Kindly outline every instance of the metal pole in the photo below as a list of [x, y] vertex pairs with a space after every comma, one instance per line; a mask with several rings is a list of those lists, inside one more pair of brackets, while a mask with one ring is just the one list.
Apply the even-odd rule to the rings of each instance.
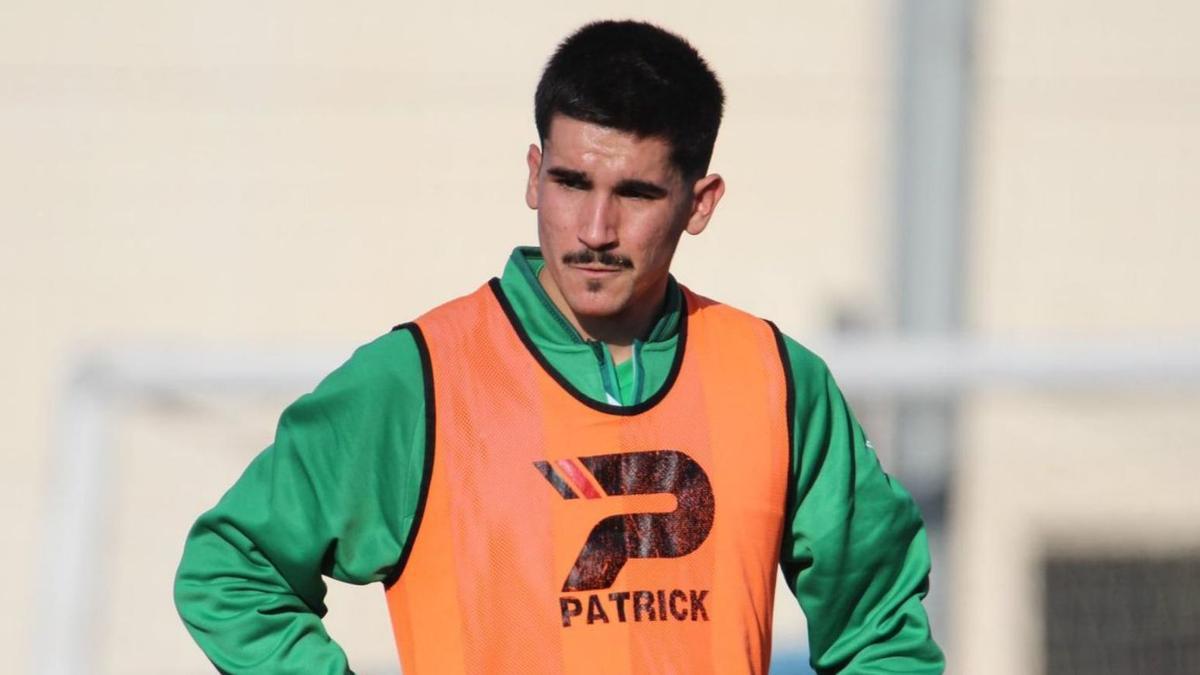
[[[963, 330], [969, 141], [973, 64], [972, 54], [974, 6], [972, 0], [903, 0], [899, 18], [899, 64], [894, 171], [894, 286], [895, 326], [902, 337], [935, 338], [960, 335]], [[958, 423], [957, 404], [951, 395], [899, 399], [894, 441], [900, 476], [921, 506], [927, 522], [933, 559], [935, 588], [946, 588], [948, 566], [944, 536], [947, 490], [953, 470]], [[945, 640], [949, 624], [944, 618], [944, 593], [933, 592], [928, 603], [936, 633]]]

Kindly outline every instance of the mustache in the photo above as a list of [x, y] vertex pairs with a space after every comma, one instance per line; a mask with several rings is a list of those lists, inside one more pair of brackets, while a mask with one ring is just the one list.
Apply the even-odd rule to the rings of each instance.
[[563, 264], [589, 264], [598, 263], [605, 266], [627, 269], [633, 269], [633, 262], [627, 257], [605, 251], [596, 251], [588, 249], [584, 249], [579, 251], [571, 252], [563, 255], [562, 260]]

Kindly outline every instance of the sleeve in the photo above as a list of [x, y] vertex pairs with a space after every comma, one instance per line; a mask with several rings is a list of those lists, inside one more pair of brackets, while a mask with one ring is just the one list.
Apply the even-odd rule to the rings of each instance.
[[781, 563], [785, 579], [808, 617], [811, 663], [817, 674], [836, 673], [847, 675], [944, 673], [944, 655], [933, 640], [922, 600], [928, 592], [930, 560], [923, 520], [912, 498], [900, 484], [886, 474], [823, 361], [799, 345], [785, 337], [794, 390], [792, 485], [782, 543]]
[[175, 583], [175, 604], [189, 632], [219, 671], [233, 673], [350, 673], [345, 653], [323, 628], [325, 585], [322, 575], [358, 585], [384, 580], [398, 564], [416, 513], [425, 461], [424, 375], [415, 339], [409, 331], [396, 331], [360, 348], [347, 362], [282, 413], [273, 444], [259, 454], [214, 508], [200, 516], [188, 535]]

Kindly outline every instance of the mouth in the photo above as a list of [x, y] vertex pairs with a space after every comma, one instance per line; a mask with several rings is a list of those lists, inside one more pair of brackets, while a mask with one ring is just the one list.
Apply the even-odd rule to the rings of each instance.
[[621, 267], [614, 267], [591, 264], [573, 264], [569, 266], [575, 270], [592, 275], [607, 275], [619, 273], [625, 269]]
[[603, 285], [607, 285], [621, 278], [621, 273], [628, 269], [621, 266], [606, 265], [596, 262], [588, 263], [571, 263], [567, 265], [579, 281], [597, 289]]

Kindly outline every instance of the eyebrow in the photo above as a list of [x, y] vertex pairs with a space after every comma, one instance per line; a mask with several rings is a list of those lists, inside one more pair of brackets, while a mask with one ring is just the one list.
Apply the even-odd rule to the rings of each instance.
[[620, 181], [617, 185], [615, 190], [618, 194], [629, 195], [634, 195], [649, 199], [660, 199], [666, 196], [668, 193], [667, 189], [659, 185], [647, 181], [630, 179]]
[[[618, 182], [614, 191], [618, 194], [628, 196], [635, 196], [650, 199], [660, 199], [668, 195], [668, 190], [664, 187], [652, 182], [636, 179], [626, 179]], [[546, 173], [557, 180], [589, 186], [593, 183], [586, 173], [576, 170], [559, 167], [550, 167]]]
[[591, 181], [584, 172], [558, 167], [547, 168], [547, 174], [558, 180], [590, 185]]

